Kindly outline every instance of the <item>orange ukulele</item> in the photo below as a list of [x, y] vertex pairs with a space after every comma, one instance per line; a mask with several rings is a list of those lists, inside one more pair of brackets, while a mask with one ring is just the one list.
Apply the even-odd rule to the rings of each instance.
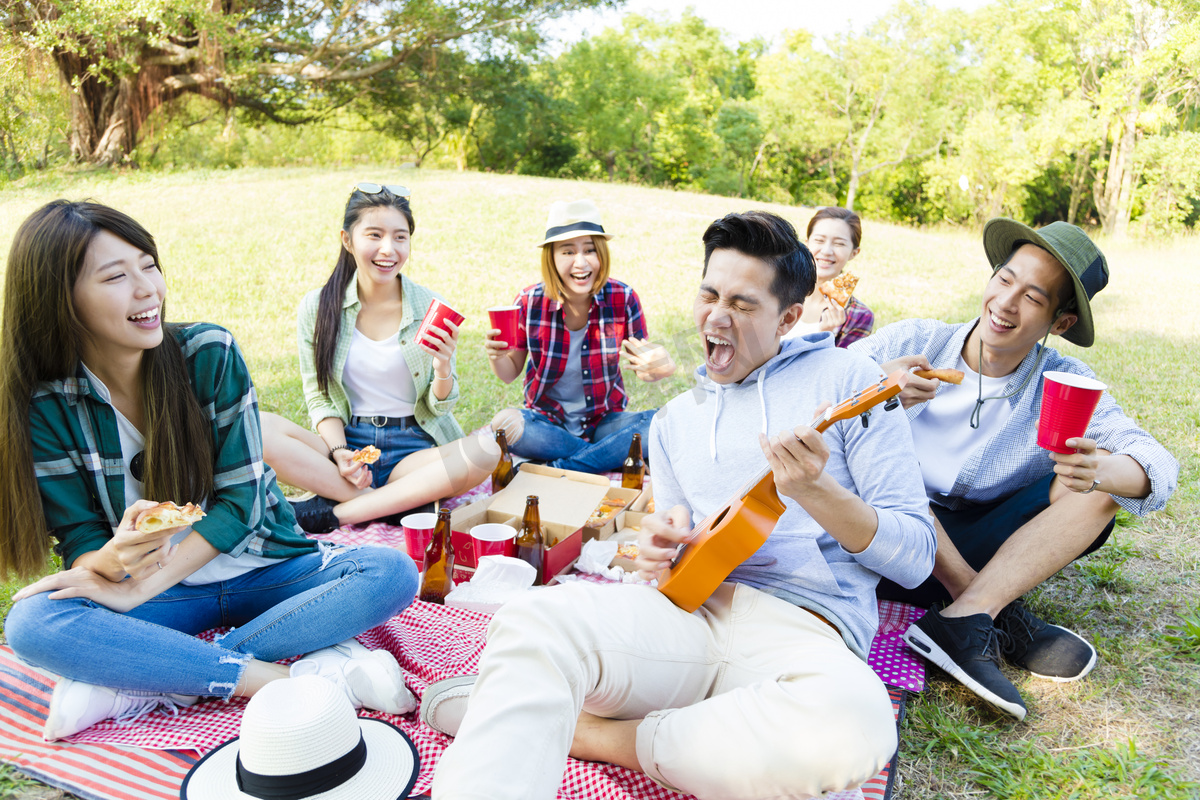
[[[658, 587], [675, 605], [690, 613], [703, 604], [734, 569], [752, 555], [765, 543], [786, 508], [779, 497], [769, 464], [739, 490], [734, 499], [716, 511], [694, 528], [690, 543], [683, 546], [670, 567], [660, 579]], [[898, 370], [879, 383], [828, 409], [816, 417], [810, 426], [820, 433], [836, 422], [860, 415], [865, 428], [872, 407], [886, 401], [885, 410], [892, 410], [900, 404], [896, 397], [908, 383], [910, 372]]]

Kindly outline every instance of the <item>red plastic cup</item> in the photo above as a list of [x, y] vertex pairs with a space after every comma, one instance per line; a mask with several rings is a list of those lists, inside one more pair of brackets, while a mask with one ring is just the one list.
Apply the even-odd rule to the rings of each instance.
[[517, 340], [520, 314], [520, 306], [498, 306], [487, 309], [491, 327], [501, 331], [497, 339], [506, 343], [508, 349], [515, 349]]
[[515, 542], [517, 531], [509, 525], [497, 523], [482, 523], [471, 528], [470, 535], [473, 545], [476, 564], [481, 557], [499, 555], [513, 557], [516, 551]]
[[433, 346], [437, 346], [440, 342], [435, 336], [426, 340], [426, 335], [431, 329], [436, 328], [449, 335], [449, 328], [443, 323], [447, 320], [457, 326], [463, 322], [464, 316], [440, 300], [433, 298], [417, 332], [417, 342], [425, 341]]
[[1066, 372], [1050, 371], [1044, 373], [1044, 385], [1037, 440], [1038, 446], [1061, 454], [1075, 453], [1075, 449], [1065, 446], [1066, 440], [1084, 436], [1088, 425], [1106, 385], [1094, 379]]
[[419, 571], [422, 567], [425, 550], [432, 538], [437, 518], [433, 513], [422, 512], [404, 516], [401, 520], [401, 526], [404, 537], [406, 550], [416, 563]]

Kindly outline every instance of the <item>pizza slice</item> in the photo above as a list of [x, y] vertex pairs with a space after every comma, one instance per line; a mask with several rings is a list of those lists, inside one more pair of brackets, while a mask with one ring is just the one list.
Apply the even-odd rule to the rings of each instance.
[[138, 517], [135, 526], [138, 531], [145, 533], [152, 533], [175, 528], [190, 526], [207, 515], [197, 504], [189, 503], [181, 507], [172, 502], [168, 501], [159, 504], [142, 512]]
[[369, 465], [375, 463], [381, 457], [381, 451], [377, 448], [371, 445], [367, 446], [357, 451], [353, 454], [352, 459], [355, 462]]
[[841, 274], [819, 285], [819, 290], [833, 301], [843, 308], [846, 306], [858, 282], [858, 277], [847, 271], [843, 271]]

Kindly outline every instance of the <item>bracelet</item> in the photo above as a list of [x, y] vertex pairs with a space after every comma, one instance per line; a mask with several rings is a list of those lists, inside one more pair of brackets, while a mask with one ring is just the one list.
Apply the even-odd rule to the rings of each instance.
[[1080, 491], [1079, 494], [1088, 494], [1096, 490], [1100, 483], [1100, 478], [1094, 478], [1092, 485], [1088, 489]]
[[335, 461], [334, 456], [334, 452], [338, 450], [345, 450], [352, 451], [355, 449], [347, 444], [341, 444], [331, 447], [329, 450], [328, 456], [331, 461]]
[[452, 380], [453, 372], [444, 376], [437, 373], [436, 370], [433, 370], [433, 374], [435, 379], [440, 380]]

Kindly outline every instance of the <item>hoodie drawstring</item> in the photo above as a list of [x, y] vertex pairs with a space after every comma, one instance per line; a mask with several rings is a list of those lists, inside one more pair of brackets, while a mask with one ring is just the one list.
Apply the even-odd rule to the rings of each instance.
[[715, 406], [710, 434], [710, 458], [713, 463], [717, 462], [716, 434], [717, 422], [721, 409], [721, 404], [722, 384], [714, 384]]
[[[722, 407], [721, 399], [724, 386], [720, 384], [714, 384], [715, 406], [710, 433], [710, 458], [713, 463], [717, 463], [718, 459], [716, 440], [717, 423]], [[762, 433], [766, 436], [770, 437], [767, 413], [767, 408], [765, 398], [765, 383], [768, 372], [765, 364], [756, 381], [762, 420]]]

